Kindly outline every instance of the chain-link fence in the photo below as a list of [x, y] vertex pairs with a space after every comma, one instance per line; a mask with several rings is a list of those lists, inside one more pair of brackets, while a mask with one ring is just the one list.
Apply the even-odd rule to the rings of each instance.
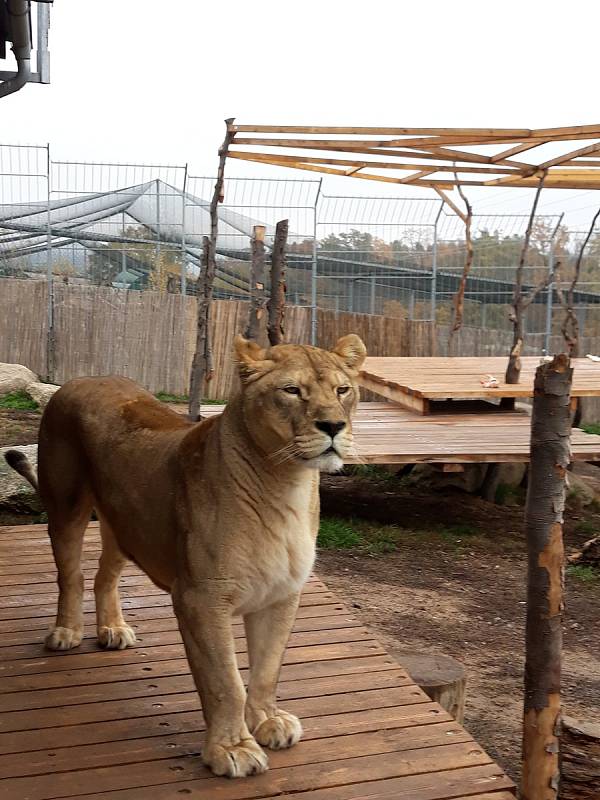
[[[245, 300], [249, 294], [250, 242], [255, 225], [265, 225], [267, 250], [272, 244], [275, 226], [280, 219], [289, 219], [287, 302], [313, 308], [313, 340], [316, 336], [317, 308], [449, 323], [466, 253], [464, 222], [438, 199], [330, 196], [318, 180], [226, 178], [224, 203], [220, 204], [215, 297]], [[202, 237], [208, 234], [214, 178], [190, 176], [187, 165], [154, 165], [71, 162], [51, 159], [50, 147], [0, 145], [0, 276], [54, 282], [194, 295], [201, 267]], [[515, 276], [528, 219], [527, 215], [474, 214], [472, 224], [474, 259], [465, 294], [464, 325], [508, 331]], [[559, 333], [568, 283], [585, 232], [566, 230], [560, 214], [537, 216], [524, 271], [524, 292], [535, 296], [525, 315], [528, 333]], [[600, 334], [600, 236], [591, 237], [574, 298], [583, 335]], [[48, 322], [52, 328], [53, 291], [48, 291]]]

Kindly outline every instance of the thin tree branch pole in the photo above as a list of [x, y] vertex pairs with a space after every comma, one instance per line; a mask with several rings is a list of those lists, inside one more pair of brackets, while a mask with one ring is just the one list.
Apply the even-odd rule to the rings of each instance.
[[284, 326], [286, 287], [286, 250], [289, 226], [289, 220], [282, 220], [277, 223], [271, 261], [270, 286], [270, 297], [268, 301], [268, 336], [270, 344], [274, 346], [283, 342], [285, 333]]
[[582, 262], [584, 253], [595, 228], [600, 212], [600, 207], [594, 216], [589, 229], [579, 251], [572, 280], [567, 291], [566, 304], [566, 312], [561, 329], [568, 347], [569, 353], [571, 357], [579, 357], [579, 322], [574, 307], [574, 292], [580, 276]]
[[235, 119], [231, 118], [225, 121], [227, 126], [225, 138], [219, 152], [219, 164], [216, 181], [210, 207], [210, 235], [207, 242], [203, 241], [203, 270], [198, 279], [198, 283], [202, 288], [198, 303], [197, 332], [196, 347], [192, 364], [190, 383], [189, 415], [192, 422], [200, 419], [200, 409], [201, 393], [205, 379], [209, 380], [212, 375], [212, 353], [210, 339], [210, 307], [212, 300], [214, 279], [216, 271], [216, 254], [218, 227], [218, 204], [224, 199], [224, 175], [227, 152], [235, 134], [230, 128]]
[[[464, 218], [465, 230], [466, 252], [462, 275], [458, 288], [453, 299], [453, 319], [449, 334], [448, 345], [448, 356], [454, 355], [453, 348], [455, 334], [459, 331], [462, 326], [464, 311], [464, 298], [468, 276], [472, 267], [474, 252], [471, 231], [473, 213], [471, 204], [464, 193], [461, 185], [457, 182], [457, 189], [460, 196], [465, 205], [466, 211]], [[458, 182], [458, 175], [455, 176]]]
[[[207, 334], [208, 330], [210, 301], [212, 297], [212, 285], [206, 278], [208, 274], [210, 259], [209, 255], [210, 245], [210, 238], [204, 235], [201, 264], [201, 275], [197, 282], [198, 287], [197, 308], [197, 333], [196, 348], [193, 358], [191, 370], [190, 387], [189, 414], [191, 421], [199, 420], [200, 399], [203, 381], [207, 370], [206, 348], [208, 339]], [[205, 277], [200, 286], [200, 279], [203, 275]]]
[[253, 228], [253, 236], [251, 242], [250, 304], [249, 319], [245, 334], [246, 338], [258, 340], [261, 329], [261, 321], [265, 314], [266, 305], [267, 301], [265, 287], [265, 226], [256, 224]]
[[524, 309], [522, 288], [523, 282], [523, 273], [539, 199], [546, 176], [546, 172], [540, 178], [531, 211], [525, 235], [515, 278], [515, 283], [513, 299], [513, 307], [510, 318], [513, 323], [513, 342], [505, 375], [505, 382], [509, 384], [515, 384], [519, 382], [521, 367], [520, 357], [523, 344], [524, 333], [523, 328]]
[[564, 570], [564, 554], [562, 530], [566, 473], [570, 460], [570, 433], [571, 429], [570, 396], [573, 369], [567, 354], [560, 354], [549, 363], [541, 364], [536, 370], [531, 429], [530, 470], [525, 515], [528, 556], [525, 683], [524, 706], [522, 792], [522, 800], [555, 800], [558, 795], [559, 767], [560, 691]]

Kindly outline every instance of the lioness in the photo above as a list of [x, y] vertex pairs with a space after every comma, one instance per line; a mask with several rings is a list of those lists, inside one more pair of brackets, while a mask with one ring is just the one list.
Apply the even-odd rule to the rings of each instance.
[[[291, 747], [303, 733], [298, 718], [276, 707], [276, 686], [284, 652], [297, 609], [300, 593], [313, 565], [319, 511], [318, 470], [336, 471], [352, 447], [351, 419], [358, 399], [356, 376], [367, 351], [357, 335], [340, 338], [332, 353], [309, 346], [280, 345], [267, 350], [238, 336], [234, 345], [242, 386], [223, 413], [194, 425], [126, 378], [110, 377], [75, 379], [65, 384], [51, 399], [42, 418], [39, 442], [39, 491], [48, 515], [48, 527], [58, 571], [59, 596], [56, 623], [45, 643], [53, 651], [77, 647], [83, 638], [82, 598], [84, 582], [80, 564], [83, 536], [93, 508], [98, 514], [103, 548], [95, 583], [98, 641], [105, 648], [122, 648], [135, 643], [135, 634], [123, 618], [118, 591], [119, 576], [128, 558], [138, 564], [157, 585], [170, 593], [208, 728], [202, 758], [216, 775], [245, 776], [267, 770], [267, 757], [259, 745], [275, 749]], [[231, 626], [234, 615], [243, 615], [251, 667], [247, 693], [239, 675]], [[22, 454], [11, 450], [6, 460], [35, 485], [35, 474]]]

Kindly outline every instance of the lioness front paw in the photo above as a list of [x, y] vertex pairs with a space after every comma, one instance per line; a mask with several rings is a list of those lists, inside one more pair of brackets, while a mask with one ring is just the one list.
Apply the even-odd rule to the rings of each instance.
[[67, 650], [78, 646], [81, 642], [84, 634], [81, 630], [57, 626], [51, 631], [46, 638], [45, 643], [45, 648], [52, 650]]
[[225, 745], [215, 744], [205, 746], [202, 752], [202, 759], [205, 765], [209, 767], [215, 775], [232, 778], [249, 776], [265, 772], [268, 768], [268, 760], [266, 754], [258, 745], [254, 738], [246, 738], [236, 745]]
[[288, 748], [296, 744], [300, 739], [302, 735], [302, 727], [299, 719], [295, 716], [278, 708], [274, 715], [265, 718], [253, 727], [250, 728], [257, 741], [264, 746], [275, 750]]
[[124, 649], [136, 643], [136, 636], [134, 630], [128, 625], [124, 624], [115, 626], [102, 626], [98, 628], [98, 642], [100, 646], [106, 649]]

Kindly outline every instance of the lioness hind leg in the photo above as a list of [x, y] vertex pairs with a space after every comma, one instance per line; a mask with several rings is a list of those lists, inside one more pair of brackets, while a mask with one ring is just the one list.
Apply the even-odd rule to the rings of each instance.
[[120, 549], [113, 532], [106, 521], [101, 518], [100, 526], [103, 548], [99, 563], [99, 569], [96, 575], [94, 586], [96, 606], [98, 643], [106, 649], [123, 649], [134, 644], [136, 640], [135, 632], [125, 621], [123, 617], [118, 587], [119, 579], [123, 568], [127, 560]]
[[91, 500], [82, 498], [70, 513], [54, 508], [48, 507], [48, 531], [50, 536], [57, 569], [57, 580], [59, 588], [59, 595], [56, 622], [54, 628], [45, 639], [45, 646], [52, 650], [67, 650], [79, 645], [83, 637], [83, 601], [84, 579], [81, 567], [81, 556], [84, 533], [89, 522], [91, 510]]

